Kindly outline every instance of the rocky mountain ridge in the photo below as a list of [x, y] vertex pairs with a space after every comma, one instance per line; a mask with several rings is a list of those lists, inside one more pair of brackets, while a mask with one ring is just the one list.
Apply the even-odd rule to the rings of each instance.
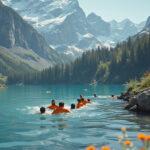
[[59, 52], [75, 57], [82, 54], [83, 51], [89, 50], [95, 48], [105, 46], [115, 46], [117, 42], [120, 42], [133, 35], [139, 32], [144, 26], [144, 24], [136, 24], [128, 19], [126, 19], [121, 22], [114, 21], [108, 22], [104, 21], [100, 16], [98, 16], [94, 13], [92, 13], [86, 17], [85, 13], [79, 5], [78, 0], [32, 0], [28, 1], [24, 0], [19, 1], [17, 0], [4, 0], [5, 4], [13, 8], [26, 20], [45, 37], [50, 46], [54, 48]]
[[59, 63], [63, 63], [64, 61], [63, 57], [56, 51], [49, 47], [49, 46], [44, 38], [30, 25], [19, 16], [13, 9], [6, 6], [1, 3], [0, 4], [0, 41], [1, 51], [5, 50], [5, 53], [9, 52], [9, 57], [14, 58], [16, 58], [19, 64], [19, 61], [29, 65], [32, 69], [40, 70]]

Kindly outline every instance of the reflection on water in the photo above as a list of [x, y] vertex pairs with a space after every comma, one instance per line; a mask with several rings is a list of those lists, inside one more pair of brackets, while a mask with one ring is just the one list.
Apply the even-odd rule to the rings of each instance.
[[68, 127], [67, 124], [58, 124], [58, 128], [59, 130], [63, 130], [63, 129]]
[[52, 127], [59, 129], [57, 130], [62, 130], [68, 127], [67, 122], [68, 121], [66, 121], [62, 118], [54, 118], [50, 120], [52, 121], [51, 122], [55, 123], [55, 126]]
[[[150, 119], [149, 115], [144, 115], [132, 113], [122, 109], [124, 104], [122, 101], [112, 100], [110, 96], [111, 94], [117, 95], [124, 90], [124, 87], [119, 85], [98, 85], [93, 87], [86, 85], [54, 85], [52, 86], [28, 86], [20, 87], [12, 86], [5, 90], [0, 93], [0, 135], [0, 149], [16, 150], [29, 149], [34, 149], [38, 150], [42, 149], [47, 150], [51, 149], [58, 150], [83, 150], [86, 146], [90, 144], [94, 144], [95, 146], [100, 147], [104, 144], [110, 144], [115, 150], [119, 149], [117, 145], [117, 140], [116, 136], [120, 133], [120, 128], [124, 126], [129, 127], [129, 136], [132, 137], [135, 143], [135, 137], [138, 132], [150, 132]], [[66, 107], [69, 108], [71, 103], [75, 103], [80, 94], [92, 99], [92, 103], [81, 109], [77, 110], [73, 110], [70, 114], [62, 115], [51, 115], [51, 111], [47, 110], [47, 115], [40, 115], [39, 112], [40, 107], [42, 106], [46, 107], [50, 103], [51, 99], [56, 99], [58, 104], [60, 100], [64, 100]], [[96, 93], [98, 97], [93, 99], [93, 93]]]
[[[49, 128], [43, 124], [45, 124], [44, 120], [45, 122], [47, 119], [47, 124], [52, 123], [52, 127], [51, 125], [52, 128], [57, 128], [58, 130], [62, 130], [69, 127], [68, 126], [68, 125], [66, 120], [62, 118], [60, 118], [62, 115], [58, 116], [57, 114], [56, 118], [52, 118], [48, 120], [47, 117], [49, 116], [41, 115], [40, 116], [40, 121], [44, 121], [42, 122], [41, 123], [40, 128], [42, 129]], [[64, 115], [66, 114], [62, 114]]]
[[40, 120], [46, 120], [46, 117], [42, 115], [40, 116]]

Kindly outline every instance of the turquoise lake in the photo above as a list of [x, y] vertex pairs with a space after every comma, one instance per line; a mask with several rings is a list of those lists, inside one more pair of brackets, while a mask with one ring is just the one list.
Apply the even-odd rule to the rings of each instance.
[[[92, 144], [99, 148], [104, 145], [109, 144], [113, 149], [119, 150], [118, 142], [116, 137], [121, 134], [120, 129], [122, 127], [128, 127], [128, 134], [131, 138], [134, 143], [140, 144], [136, 139], [137, 132], [141, 132], [150, 133], [150, 116], [146, 115], [144, 116], [139, 114], [133, 113], [123, 109], [125, 102], [118, 100], [114, 100], [109, 96], [113, 94], [118, 95], [122, 92], [125, 91], [125, 87], [120, 85], [99, 85], [95, 86], [83, 85], [52, 85], [50, 86], [10, 86], [6, 89], [0, 90], [0, 150], [69, 150], [84, 150], [88, 145]], [[75, 103], [80, 94], [84, 95], [84, 97], [93, 99], [91, 104], [79, 110], [73, 110], [70, 114], [56, 115], [46, 114], [48, 115], [42, 115], [38, 114], [40, 106], [48, 106], [52, 99], [56, 99], [58, 102], [64, 100], [66, 107], [70, 107], [70, 103]], [[99, 96], [97, 98], [93, 98], [93, 93], [95, 93]]]

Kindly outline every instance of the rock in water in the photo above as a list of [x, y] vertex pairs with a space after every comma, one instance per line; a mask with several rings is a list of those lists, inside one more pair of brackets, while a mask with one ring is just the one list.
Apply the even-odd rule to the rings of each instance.
[[134, 111], [149, 112], [150, 112], [150, 88], [146, 89], [138, 92], [138, 94], [134, 95], [130, 95], [129, 97], [129, 101], [127, 105], [126, 104], [125, 109], [131, 110]]
[[141, 111], [150, 112], [150, 88], [146, 90], [145, 90], [137, 95], [137, 104], [139, 108]]

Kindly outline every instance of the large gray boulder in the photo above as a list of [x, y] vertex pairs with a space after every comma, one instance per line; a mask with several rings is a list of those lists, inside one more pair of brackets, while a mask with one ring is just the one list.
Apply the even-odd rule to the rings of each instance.
[[130, 96], [129, 101], [125, 107], [125, 109], [137, 111], [148, 112], [150, 112], [150, 88], [143, 90], [138, 92], [138, 94], [133, 96], [133, 95]]
[[125, 107], [125, 109], [133, 110], [132, 109], [133, 107], [137, 105], [137, 97], [135, 96], [132, 97], [131, 98], [130, 96], [129, 101]]
[[141, 111], [145, 111], [150, 112], [150, 88], [146, 90], [145, 90], [137, 95], [137, 104], [139, 108]]

